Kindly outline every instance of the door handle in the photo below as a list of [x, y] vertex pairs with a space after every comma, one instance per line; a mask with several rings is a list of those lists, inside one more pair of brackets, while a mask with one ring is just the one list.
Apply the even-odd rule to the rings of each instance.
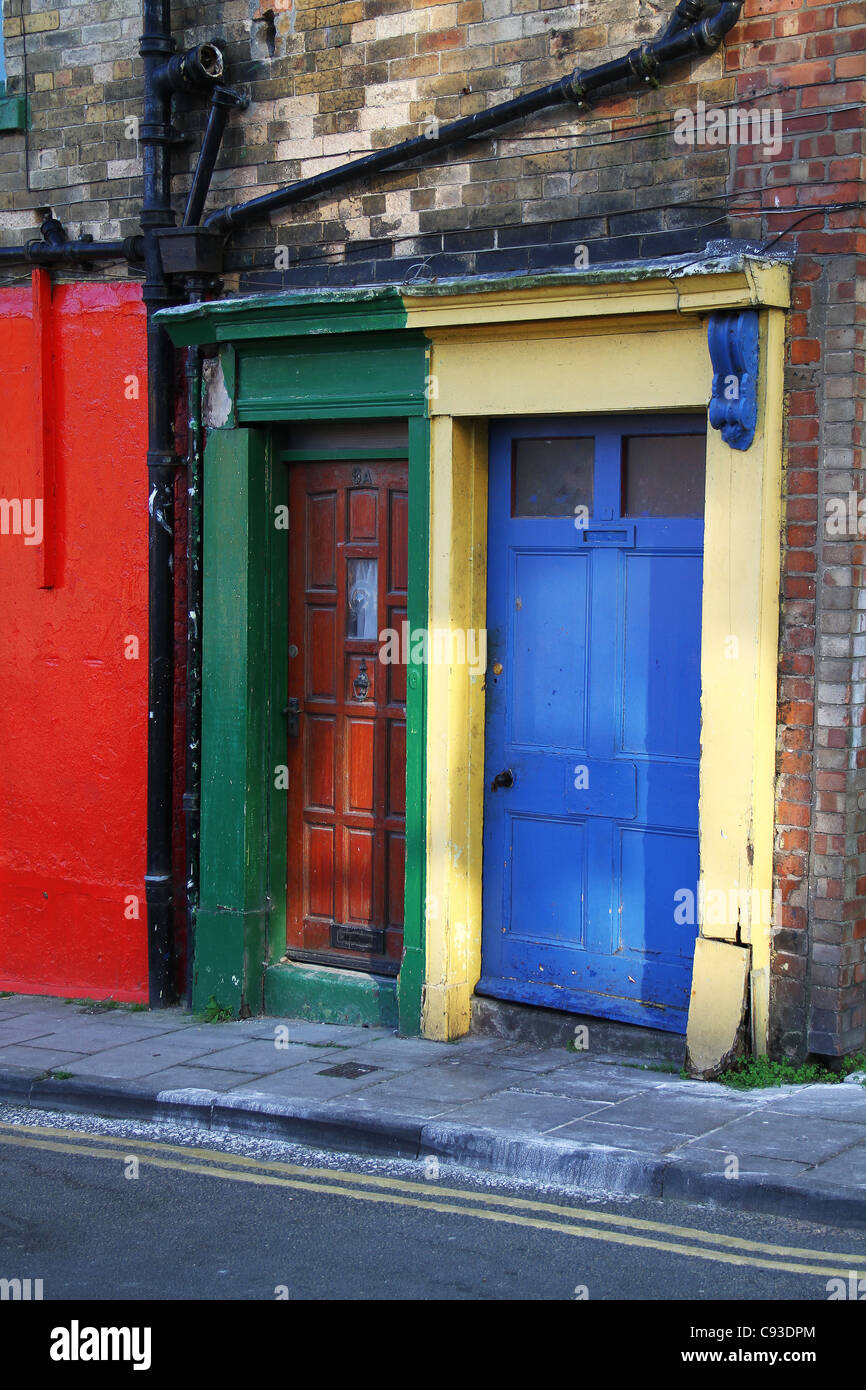
[[300, 698], [295, 697], [291, 697], [283, 710], [283, 714], [287, 717], [287, 733], [289, 737], [299, 737]]
[[514, 777], [513, 772], [509, 769], [505, 769], [496, 775], [491, 784], [491, 791], [495, 792], [499, 788], [511, 788], [514, 784]]

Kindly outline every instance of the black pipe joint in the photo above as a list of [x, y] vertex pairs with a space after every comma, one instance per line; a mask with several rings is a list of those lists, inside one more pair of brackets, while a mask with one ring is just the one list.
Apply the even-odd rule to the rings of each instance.
[[680, 0], [668, 24], [658, 37], [657, 42], [663, 43], [684, 29], [692, 26], [701, 16], [706, 8], [706, 0]]
[[743, 7], [744, 0], [724, 0], [718, 10], [710, 17], [705, 19], [698, 25], [696, 30], [700, 46], [708, 51], [714, 51], [737, 22]]
[[629, 66], [634, 76], [652, 84], [656, 82], [662, 65], [654, 50], [655, 45], [642, 45], [629, 52], [628, 57]]
[[63, 246], [68, 240], [66, 231], [62, 224], [48, 213], [43, 219], [40, 225], [40, 231], [45, 244], [55, 248]]
[[139, 51], [142, 57], [147, 58], [165, 57], [173, 53], [176, 45], [174, 39], [168, 34], [147, 33], [142, 35], [139, 40]]
[[215, 86], [211, 93], [211, 105], [246, 110], [250, 103], [250, 98], [233, 88]]
[[175, 469], [185, 462], [183, 458], [174, 451], [149, 449], [146, 453], [146, 467], [150, 470], [160, 473]]
[[153, 73], [154, 89], [162, 93], [210, 91], [223, 77], [225, 66], [223, 54], [214, 42], [207, 42], [191, 48], [182, 54], [175, 54]]
[[588, 89], [583, 85], [581, 71], [575, 70], [572, 74], [562, 79], [562, 85], [563, 99], [570, 101], [579, 106], [587, 105], [589, 97]]

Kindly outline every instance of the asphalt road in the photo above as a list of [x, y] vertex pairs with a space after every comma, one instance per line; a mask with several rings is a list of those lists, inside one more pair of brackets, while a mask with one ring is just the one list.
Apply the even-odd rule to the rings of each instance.
[[642, 1200], [588, 1199], [550, 1189], [539, 1190], [424, 1164], [326, 1154], [284, 1144], [203, 1133], [197, 1130], [0, 1109], [0, 1278], [42, 1278], [44, 1300], [665, 1300], [804, 1300], [827, 1305], [831, 1280], [866, 1273], [866, 1236], [803, 1223]]

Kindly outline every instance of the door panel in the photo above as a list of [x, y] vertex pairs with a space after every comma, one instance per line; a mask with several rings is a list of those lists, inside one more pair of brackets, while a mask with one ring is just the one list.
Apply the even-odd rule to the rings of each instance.
[[377, 463], [311, 463], [290, 465], [289, 697], [298, 707], [297, 734], [289, 736], [287, 952], [292, 958], [395, 974], [402, 954], [405, 791], [405, 667], [380, 664], [378, 631], [387, 625], [399, 629], [406, 612], [407, 552], [407, 465], [401, 461]]
[[[696, 928], [674, 922], [677, 890], [697, 891], [701, 601], [704, 420], [678, 417], [627, 421], [581, 419], [494, 424], [490, 432], [488, 559], [488, 647], [482, 973], [478, 992], [679, 1031], [685, 1030]], [[507, 769], [514, 783], [493, 787], [495, 777]]]

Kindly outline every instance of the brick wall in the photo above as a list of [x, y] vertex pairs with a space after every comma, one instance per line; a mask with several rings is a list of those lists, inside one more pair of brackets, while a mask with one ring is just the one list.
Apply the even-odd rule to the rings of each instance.
[[[601, 103], [588, 117], [567, 106], [293, 211], [233, 239], [227, 290], [400, 281], [409, 277], [571, 267], [576, 244], [586, 244], [590, 263], [699, 249], [710, 239], [730, 234], [763, 241], [777, 237], [797, 252], [787, 354], [787, 472], [779, 708], [777, 884], [780, 897], [772, 984], [774, 1047], [791, 1055], [835, 1054], [862, 1044], [866, 1032], [866, 776], [862, 734], [866, 701], [866, 607], [862, 582], [866, 536], [828, 532], [827, 505], [851, 492], [863, 497], [864, 264], [863, 201], [864, 142], [862, 112], [866, 25], [861, 4], [808, 0], [747, 0], [743, 18], [722, 52], [680, 68], [658, 89]], [[657, 31], [674, 0], [588, 0], [566, 7], [535, 0], [457, 0], [453, 3], [365, 0], [323, 6], [307, 0], [231, 0], [174, 7], [177, 38], [185, 45], [215, 36], [225, 46], [230, 79], [252, 95], [249, 111], [231, 118], [209, 206], [242, 200], [464, 114], [616, 55]], [[38, 224], [37, 209], [49, 204], [73, 234], [117, 237], [136, 231], [141, 166], [134, 119], [141, 116], [138, 0], [96, 0], [52, 9], [53, 0], [4, 0], [10, 93], [27, 91], [33, 116], [29, 133], [0, 135], [0, 242], [17, 242]], [[783, 112], [782, 144], [771, 157], [755, 146], [687, 146], [676, 141], [674, 112], [702, 101], [709, 107]], [[195, 102], [180, 102], [177, 125], [194, 139], [176, 153], [175, 206], [183, 203], [205, 116]]]
[[[729, 160], [724, 149], [685, 150], [671, 141], [672, 108], [729, 99], [735, 87], [719, 53], [680, 70], [661, 92], [650, 90], [638, 101], [607, 102], [588, 120], [569, 107], [529, 119], [493, 139], [470, 144], [288, 214], [285, 224], [249, 232], [235, 240], [234, 267], [260, 277], [274, 270], [274, 245], [287, 245], [291, 259], [284, 283], [343, 283], [396, 277], [430, 256], [423, 273], [514, 270], [573, 263], [575, 242], [588, 242], [593, 260], [689, 250], [726, 231], [723, 200]], [[447, 4], [410, 4], [408, 0], [356, 0], [329, 6], [286, 0], [233, 0], [174, 8], [178, 40], [186, 45], [214, 36], [225, 46], [231, 79], [249, 91], [253, 103], [243, 116], [233, 115], [214, 182], [213, 201], [237, 201], [427, 129], [433, 119], [445, 122], [625, 51], [658, 30], [667, 8], [641, 0], [584, 0], [577, 6], [552, 6], [540, 0], [468, 0]], [[59, 9], [42, 0], [3, 0], [11, 91], [27, 91], [33, 120], [29, 134], [4, 136], [0, 145], [0, 210], [19, 214], [3, 221], [3, 238], [36, 222], [33, 210], [47, 203], [75, 231], [110, 238], [135, 232], [141, 157], [129, 118], [141, 117], [138, 0], [93, 0]], [[205, 116], [195, 103], [181, 103], [178, 125], [195, 139], [177, 152], [176, 195], [181, 206]]]
[[[790, 1055], [837, 1055], [862, 1046], [866, 1032], [866, 756], [863, 751], [866, 602], [863, 587], [864, 534], [839, 534], [833, 520], [839, 500], [863, 496], [864, 304], [864, 135], [862, 108], [866, 54], [866, 13], [860, 4], [802, 4], [797, 0], [765, 0], [750, 6], [726, 53], [726, 67], [736, 75], [738, 100], [773, 84], [785, 116], [783, 149], [769, 167], [761, 167], [751, 150], [740, 149], [731, 171], [731, 189], [742, 212], [736, 224], [741, 234], [758, 238], [777, 234], [805, 216], [795, 234], [784, 239], [797, 249], [787, 351], [787, 473], [779, 702], [776, 865], [780, 905], [772, 970], [774, 1048]], [[861, 203], [860, 207], [824, 212], [825, 207]]]

